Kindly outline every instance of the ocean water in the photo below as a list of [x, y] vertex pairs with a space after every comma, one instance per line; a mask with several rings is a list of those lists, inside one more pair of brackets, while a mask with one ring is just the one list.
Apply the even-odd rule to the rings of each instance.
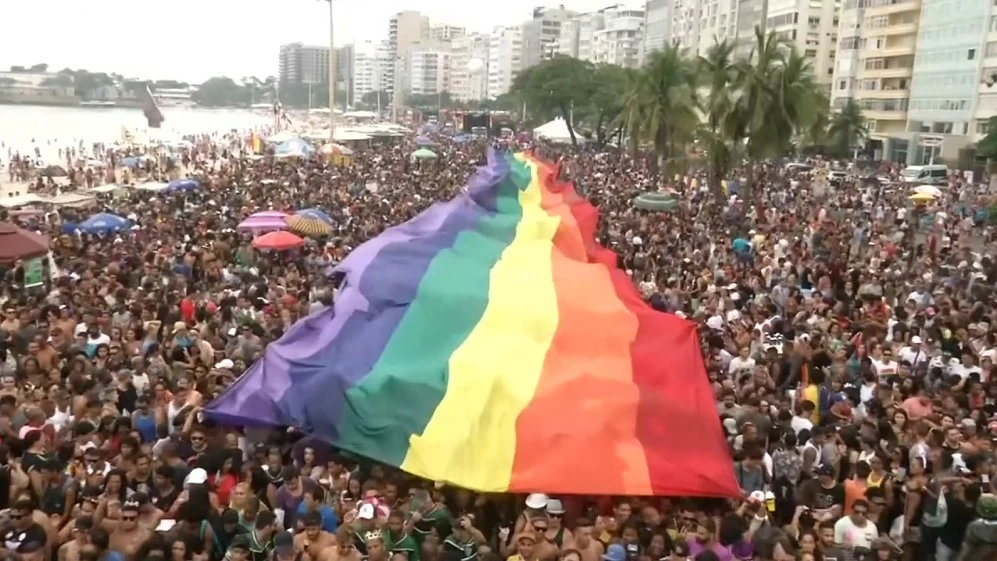
[[168, 138], [172, 136], [229, 132], [234, 129], [243, 132], [272, 125], [272, 119], [264, 114], [236, 109], [160, 108], [166, 119], [161, 129], [149, 131], [141, 109], [119, 108], [95, 108], [0, 105], [0, 160], [7, 160], [9, 150], [31, 153], [37, 145], [46, 160], [61, 147], [78, 146], [81, 140], [88, 149], [93, 142], [111, 143], [122, 140], [122, 127], [135, 132], [137, 137]]

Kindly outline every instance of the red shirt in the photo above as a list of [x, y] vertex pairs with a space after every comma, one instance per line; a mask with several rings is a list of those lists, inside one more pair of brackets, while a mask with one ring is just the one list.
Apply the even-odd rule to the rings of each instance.
[[194, 321], [195, 307], [194, 302], [188, 298], [184, 298], [179, 305], [182, 317], [183, 317], [184, 321], [190, 324]]

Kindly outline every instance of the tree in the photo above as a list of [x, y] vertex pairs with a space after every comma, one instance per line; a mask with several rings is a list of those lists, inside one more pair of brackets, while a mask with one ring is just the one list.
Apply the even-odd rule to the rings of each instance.
[[49, 65], [45, 63], [36, 64], [31, 66], [28, 70], [28, 72], [35, 73], [47, 73]]
[[705, 152], [709, 168], [708, 183], [711, 191], [718, 202], [723, 201], [727, 196], [721, 185], [732, 167], [741, 144], [738, 136], [742, 128], [740, 118], [735, 106], [737, 97], [732, 87], [738, 80], [738, 69], [734, 58], [735, 44], [726, 40], [715, 42], [698, 61], [699, 70], [703, 74], [702, 78], [707, 86], [705, 96], [700, 99], [700, 108], [706, 119], [698, 134]]
[[63, 74], [57, 74], [46, 78], [42, 82], [42, 86], [53, 87], [70, 88], [74, 87], [74, 77]]
[[[582, 119], [592, 125], [598, 144], [604, 144], [607, 140], [609, 126], [615, 126], [617, 132], [622, 132], [622, 123], [620, 118], [624, 108], [624, 101], [628, 89], [632, 87], [638, 76], [638, 72], [618, 66], [606, 64], [600, 64], [595, 67], [592, 94], [587, 105], [583, 107]], [[579, 118], [578, 111], [576, 106], [575, 119]]]
[[385, 91], [372, 91], [364, 94], [357, 104], [369, 109], [375, 110], [379, 107], [383, 109], [391, 105], [392, 93]]
[[593, 83], [592, 77], [596, 69], [592, 63], [565, 56], [555, 56], [523, 71], [515, 78], [510, 92], [519, 96], [526, 104], [531, 115], [537, 115], [545, 119], [557, 114], [564, 117], [573, 146], [577, 146], [573, 115], [575, 104], [584, 105], [592, 99]]
[[850, 150], [862, 144], [868, 136], [867, 124], [861, 108], [855, 100], [849, 98], [843, 107], [832, 115], [827, 129], [828, 147], [836, 157], [844, 157], [848, 155]]
[[789, 45], [773, 32], [766, 35], [757, 25], [755, 31], [755, 44], [748, 58], [736, 62], [736, 78], [732, 86], [734, 104], [727, 133], [737, 146], [743, 142], [747, 157], [751, 160], [743, 187], [745, 197], [749, 199], [755, 176], [755, 165], [763, 159], [783, 155], [790, 146], [792, 138], [802, 131], [811, 130], [819, 120], [821, 104], [826, 103], [826, 97], [818, 95], [819, 90], [811, 63], [793, 45]]
[[247, 91], [233, 80], [228, 77], [213, 77], [201, 84], [196, 93], [192, 97], [198, 104], [213, 107], [228, 106], [248, 102]]
[[624, 102], [626, 114], [625, 121], [634, 152], [641, 141], [649, 142], [652, 146], [654, 157], [652, 164], [655, 168], [664, 171], [675, 171], [680, 161], [685, 159], [685, 150], [700, 122], [697, 92], [699, 72], [694, 60], [686, 55], [685, 51], [674, 44], [652, 54], [646, 65], [642, 68]]

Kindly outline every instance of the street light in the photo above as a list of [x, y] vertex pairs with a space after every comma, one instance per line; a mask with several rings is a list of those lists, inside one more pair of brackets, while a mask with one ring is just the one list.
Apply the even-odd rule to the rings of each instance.
[[323, 0], [329, 2], [329, 45], [330, 49], [329, 54], [329, 116], [330, 142], [335, 141], [335, 116], [334, 111], [335, 103], [336, 71], [336, 62], [334, 40], [334, 19], [333, 0]]

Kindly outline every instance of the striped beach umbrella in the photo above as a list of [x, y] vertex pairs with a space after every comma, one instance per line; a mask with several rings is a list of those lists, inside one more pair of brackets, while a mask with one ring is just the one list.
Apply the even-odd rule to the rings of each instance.
[[320, 220], [302, 215], [294, 215], [286, 218], [288, 228], [293, 232], [309, 237], [318, 237], [331, 235], [334, 232], [331, 226]]

